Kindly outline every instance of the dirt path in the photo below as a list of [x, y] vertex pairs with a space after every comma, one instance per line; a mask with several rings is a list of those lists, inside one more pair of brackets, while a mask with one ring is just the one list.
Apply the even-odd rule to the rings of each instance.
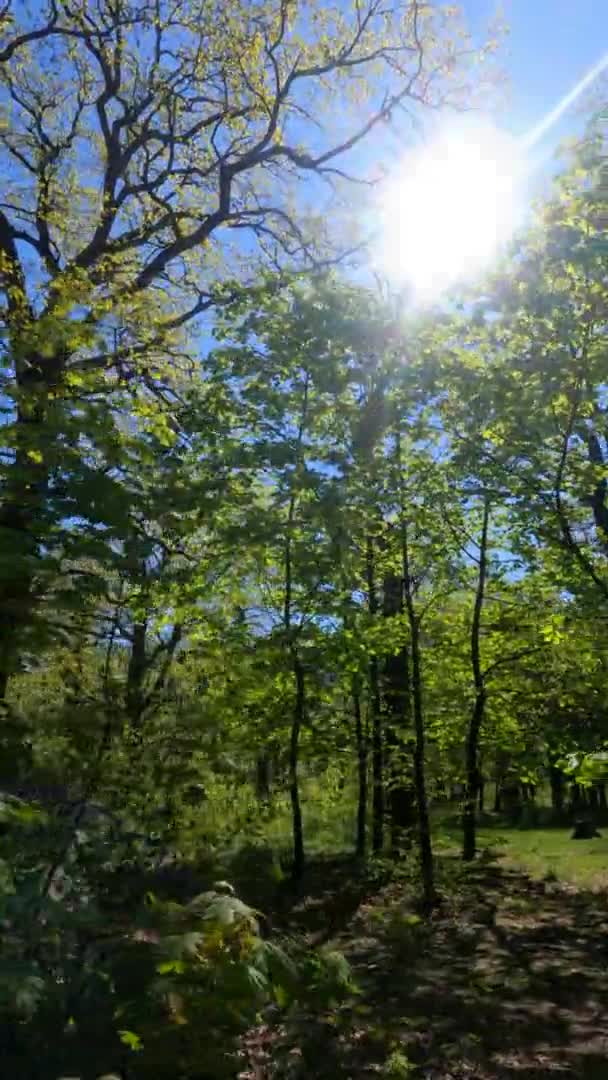
[[[287, 1076], [292, 1080], [367, 1080], [379, 1076], [391, 1080], [508, 1080], [573, 1077], [585, 1080], [608, 1080], [608, 896], [531, 880], [519, 873], [480, 865], [469, 876], [453, 904], [447, 905], [428, 923], [418, 922], [404, 902], [402, 887], [391, 886], [362, 902], [332, 939], [351, 961], [361, 993], [357, 999], [322, 1017], [309, 1016], [285, 1038], [285, 1044], [297, 1038], [297, 1051], [283, 1058], [281, 1040], [273, 1040], [272, 1062], [250, 1073], [258, 1080]], [[324, 905], [309, 897], [300, 907], [322, 925]]]

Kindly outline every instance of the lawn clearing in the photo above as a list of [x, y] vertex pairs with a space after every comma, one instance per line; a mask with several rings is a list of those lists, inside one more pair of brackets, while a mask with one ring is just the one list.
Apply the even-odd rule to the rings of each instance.
[[[551, 874], [561, 881], [592, 889], [608, 889], [608, 829], [599, 829], [601, 836], [590, 840], [572, 840], [572, 827], [524, 828], [484, 824], [478, 828], [478, 843], [480, 851], [487, 849], [495, 852], [502, 866], [521, 869], [537, 880]], [[458, 828], [451, 824], [440, 823], [438, 827], [436, 838], [436, 848], [438, 852], [458, 851], [461, 842]]]
[[572, 828], [530, 829], [480, 829], [479, 836], [480, 846], [499, 849], [500, 858], [503, 864], [524, 869], [533, 877], [538, 878], [553, 873], [558, 879], [587, 888], [608, 889], [608, 834], [589, 840], [571, 840]]

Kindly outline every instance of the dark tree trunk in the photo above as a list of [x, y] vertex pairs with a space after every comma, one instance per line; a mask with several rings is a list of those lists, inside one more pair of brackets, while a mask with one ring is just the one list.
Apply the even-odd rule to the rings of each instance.
[[305, 705], [305, 683], [304, 670], [298, 656], [294, 652], [293, 661], [293, 668], [296, 687], [296, 695], [291, 730], [289, 760], [289, 788], [292, 813], [293, 843], [293, 874], [295, 881], [300, 880], [304, 871], [305, 856], [298, 770], [299, 764], [299, 745], [300, 735], [304, 719]]
[[[381, 705], [379, 665], [377, 657], [372, 655], [369, 666], [372, 758], [372, 845], [374, 853], [379, 853], [383, 849], [385, 804], [384, 797], [384, 769], [383, 736]], [[375, 555], [373, 538], [368, 536], [366, 556], [366, 570], [369, 612], [372, 618], [377, 614], [378, 608], [375, 569]]]
[[425, 760], [425, 740], [422, 675], [420, 644], [420, 621], [415, 609], [414, 590], [410, 563], [407, 527], [402, 504], [401, 518], [402, 561], [405, 603], [410, 633], [411, 661], [411, 686], [414, 726], [414, 783], [416, 800], [419, 852], [422, 883], [422, 898], [425, 909], [430, 910], [436, 902], [431, 834], [428, 804], [426, 789]]
[[430, 824], [426, 788], [425, 765], [425, 741], [422, 687], [422, 681], [418, 618], [414, 615], [411, 625], [412, 675], [412, 690], [415, 734], [414, 755], [414, 779], [416, 796], [420, 858], [424, 904], [428, 909], [434, 904], [436, 897], [434, 883], [434, 874]]
[[598, 796], [598, 805], [600, 810], [604, 812], [608, 809], [606, 797], [606, 787], [604, 782], [597, 784]]
[[561, 816], [564, 810], [564, 775], [562, 771], [554, 765], [550, 765], [550, 779], [552, 807], [556, 815]]
[[503, 811], [510, 821], [515, 822], [520, 819], [522, 811], [522, 791], [521, 786], [518, 782], [511, 780], [505, 780], [502, 785], [501, 796]]
[[577, 783], [573, 783], [571, 787], [571, 806], [573, 811], [581, 810], [586, 807], [586, 796], [585, 789]]
[[258, 755], [256, 762], [256, 792], [257, 796], [260, 801], [267, 801], [270, 797], [271, 790], [270, 783], [270, 759], [268, 753], [264, 752]]
[[485, 711], [485, 695], [481, 692], [476, 698], [473, 714], [470, 723], [466, 747], [466, 778], [463, 805], [462, 825], [463, 829], [463, 859], [468, 862], [475, 858], [476, 851], [476, 804], [479, 787], [479, 775], [477, 763], [477, 751], [479, 734]]
[[590, 462], [604, 473], [596, 484], [589, 500], [593, 513], [598, 538], [604, 549], [608, 554], [608, 480], [605, 475], [605, 470], [608, 463], [607, 455], [603, 450], [599, 438], [595, 432], [588, 432], [588, 450]]
[[[402, 648], [397, 654], [387, 657], [384, 666], [384, 705], [387, 787], [387, 799], [390, 822], [392, 848], [395, 853], [408, 844], [411, 831], [416, 822], [416, 806], [411, 774], [411, 752], [408, 746], [407, 739], [411, 725], [409, 689], [409, 670], [407, 648]], [[403, 580], [399, 575], [385, 575], [383, 593], [383, 615], [389, 618], [403, 613]]]
[[28, 300], [25, 277], [13, 231], [4, 213], [0, 209], [0, 251], [2, 256], [0, 283], [5, 294], [6, 306], [3, 313], [8, 329], [8, 347], [16, 365], [14, 369], [17, 405], [12, 434], [12, 445], [15, 455], [12, 465], [5, 473], [0, 500], [0, 701], [5, 699], [8, 679], [17, 670], [24, 643], [35, 619], [39, 597], [34, 586], [40, 548], [48, 536], [47, 504], [50, 476], [48, 460], [49, 443], [54, 437], [46, 422], [49, 391], [62, 383], [66, 359], [65, 350], [59, 348], [46, 354], [31, 352], [24, 338], [36, 316]]
[[435, 889], [432, 845], [429, 812], [426, 788], [425, 757], [425, 736], [422, 669], [420, 642], [420, 618], [416, 610], [413, 570], [411, 563], [403, 481], [401, 450], [401, 433], [397, 427], [396, 438], [396, 462], [398, 470], [401, 554], [403, 593], [410, 636], [411, 668], [411, 682], [410, 686], [414, 726], [414, 744], [413, 767], [417, 817], [419, 852], [422, 887], [422, 902], [425, 910], [430, 911], [438, 899]]
[[486, 692], [484, 676], [481, 663], [481, 619], [483, 610], [487, 572], [487, 551], [489, 516], [489, 502], [486, 496], [484, 501], [482, 527], [479, 549], [479, 569], [471, 632], [471, 658], [475, 697], [466, 744], [466, 777], [463, 810], [463, 860], [468, 861], [474, 859], [476, 852], [476, 800], [480, 782], [480, 774], [478, 756], [479, 738], [485, 714]]
[[482, 814], [484, 813], [485, 782], [484, 777], [481, 773], [479, 777], [478, 790], [478, 805], [479, 813]]
[[384, 814], [385, 810], [384, 789], [383, 748], [383, 738], [378, 663], [373, 657], [370, 663], [370, 686], [372, 722], [372, 846], [375, 853], [379, 852], [383, 849], [384, 833]]
[[[289, 788], [292, 816], [293, 846], [293, 877], [296, 882], [301, 879], [304, 869], [305, 857], [298, 768], [300, 735], [305, 716], [305, 674], [294, 639], [292, 622], [293, 558], [292, 543], [296, 519], [297, 489], [294, 482], [290, 495], [286, 525], [284, 551], [284, 582], [283, 625], [286, 645], [291, 656], [295, 685], [295, 698], [290, 735], [289, 754]], [[302, 393], [301, 410], [294, 463], [295, 477], [299, 478], [303, 463], [303, 441], [308, 415], [309, 375], [306, 371]]]
[[358, 787], [356, 841], [356, 853], [359, 858], [363, 858], [366, 854], [367, 834], [368, 771], [368, 756], [367, 739], [362, 720], [360, 694], [359, 685], [354, 681], [352, 694], [353, 700], [353, 710], [355, 722], [355, 733], [357, 753]]
[[134, 731], [138, 732], [140, 730], [145, 701], [144, 683], [147, 667], [146, 647], [147, 629], [147, 622], [135, 622], [132, 629], [131, 649], [128, 666], [126, 696], [126, 708], [128, 717]]
[[497, 779], [495, 783], [494, 813], [500, 813], [502, 809], [502, 795], [501, 780]]

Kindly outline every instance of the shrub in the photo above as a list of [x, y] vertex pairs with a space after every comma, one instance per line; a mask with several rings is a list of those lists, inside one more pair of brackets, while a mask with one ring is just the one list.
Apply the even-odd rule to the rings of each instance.
[[[313, 953], [296, 940], [282, 944], [262, 939], [257, 912], [237, 898], [228, 882], [220, 882], [188, 903], [166, 900], [149, 893], [136, 910], [116, 904], [110, 917], [95, 892], [99, 866], [111, 864], [114, 849], [103, 836], [85, 838], [86, 859], [77, 844], [65, 847], [65, 829], [33, 807], [13, 801], [4, 810], [8, 858], [0, 866], [0, 1021], [3, 1033], [3, 1074], [33, 1080], [43, 1059], [47, 1076], [87, 1077], [126, 1072], [134, 1080], [217, 1080], [234, 1075], [239, 1038], [269, 1003], [284, 1009], [298, 1000], [326, 1005], [351, 989], [349, 966], [340, 954]], [[64, 856], [60, 867], [57, 850]]]

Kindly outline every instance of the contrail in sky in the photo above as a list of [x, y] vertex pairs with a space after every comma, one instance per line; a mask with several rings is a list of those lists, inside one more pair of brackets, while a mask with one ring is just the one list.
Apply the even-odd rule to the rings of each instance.
[[566, 111], [579, 97], [601, 74], [608, 66], [608, 51], [556, 105], [522, 140], [524, 147], [529, 148], [536, 144], [545, 134], [562, 116]]

